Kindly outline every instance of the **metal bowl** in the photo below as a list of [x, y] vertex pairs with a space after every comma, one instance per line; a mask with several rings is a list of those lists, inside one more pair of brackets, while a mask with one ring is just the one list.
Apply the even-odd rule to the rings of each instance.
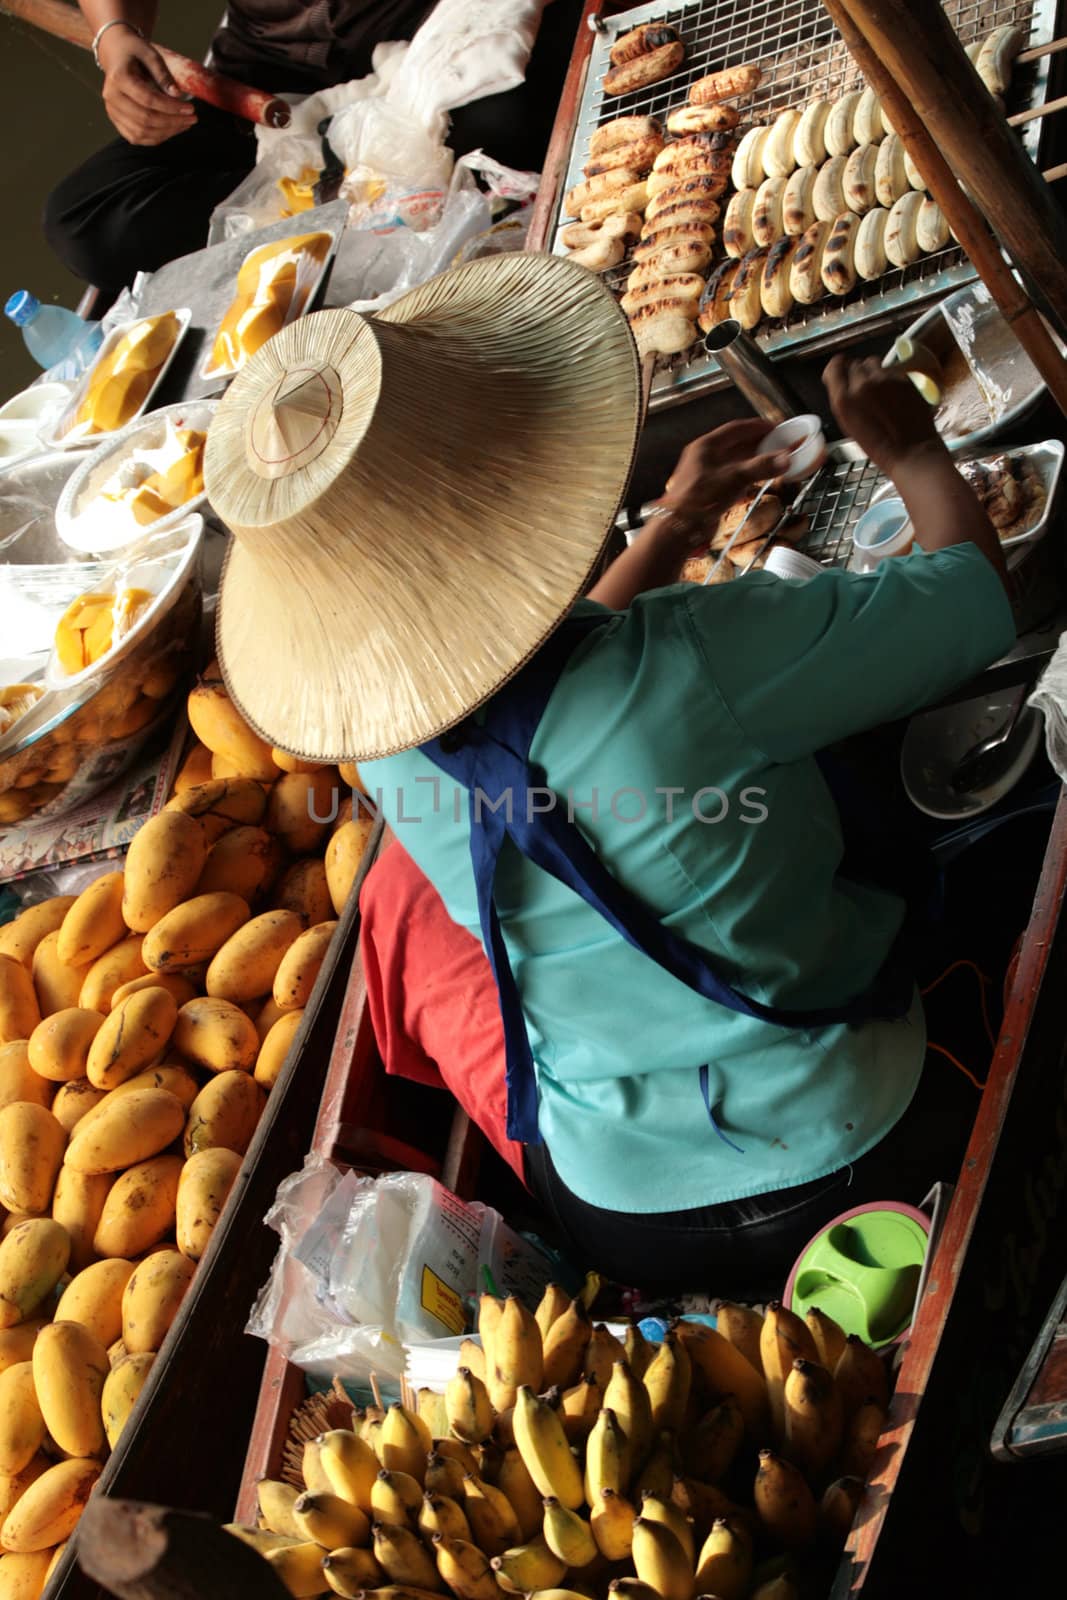
[[996, 776], [979, 791], [956, 793], [950, 781], [961, 760], [982, 740], [997, 733], [1011, 714], [1016, 690], [1009, 687], [985, 697], [939, 708], [913, 717], [904, 736], [900, 758], [901, 777], [909, 798], [924, 813], [940, 820], [957, 821], [977, 816], [993, 807], [1026, 773], [1042, 741], [1043, 719], [1038, 712], [1024, 707], [1010, 737], [1002, 748], [1002, 761]]

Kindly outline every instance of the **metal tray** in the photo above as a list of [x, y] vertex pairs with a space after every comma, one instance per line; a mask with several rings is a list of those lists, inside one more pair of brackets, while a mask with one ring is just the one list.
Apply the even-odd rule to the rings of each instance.
[[[757, 60], [765, 73], [759, 89], [744, 101], [742, 126], [772, 121], [780, 111], [818, 97], [834, 99], [864, 83], [820, 0], [690, 0], [679, 5], [659, 2], [619, 13], [597, 29], [579, 109], [563, 193], [580, 181], [592, 131], [601, 123], [621, 115], [648, 114], [660, 117], [686, 102], [690, 85], [709, 71]], [[883, 326], [899, 325], [910, 310], [974, 279], [976, 272], [960, 248], [954, 246], [854, 290], [849, 296], [794, 309], [785, 321], [761, 324], [755, 336], [769, 354], [824, 351]], [[635, 26], [655, 19], [677, 27], [688, 49], [681, 71], [641, 93], [612, 98], [603, 96], [602, 85], [614, 39]], [[944, 0], [944, 7], [965, 45], [1004, 23], [1021, 23], [1034, 44], [1054, 37], [1057, 0]], [[728, 380], [699, 342], [687, 353], [664, 361], [654, 379], [649, 405], [658, 410], [723, 386]], [[1046, 98], [1049, 57], [1017, 70], [1010, 94], [1011, 110], [1029, 108]], [[1039, 118], [1021, 129], [1023, 147], [1037, 161], [1043, 123]], [[620, 290], [629, 269], [626, 263], [605, 274], [605, 281]]]

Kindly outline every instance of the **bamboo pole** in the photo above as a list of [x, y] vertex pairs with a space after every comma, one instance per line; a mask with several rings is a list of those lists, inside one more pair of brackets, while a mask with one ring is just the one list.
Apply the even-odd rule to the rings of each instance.
[[[1062, 412], [1067, 416], [1067, 366], [1042, 319], [1004, 260], [981, 214], [963, 192], [931, 132], [926, 129], [913, 104], [849, 15], [858, 0], [824, 0], [824, 5], [869, 84], [875, 89], [948, 223], [986, 285], [997, 306], [1035, 366]], [[1021, 151], [1020, 156], [1044, 194], [1044, 182]]]
[[[868, 57], [876, 57], [914, 113], [909, 126], [922, 125], [959, 180], [971, 194], [1062, 337], [1067, 338], [1067, 225], [1035, 166], [1024, 152], [971, 64], [939, 0], [834, 0], [830, 14], [845, 13], [868, 46]], [[924, 164], [907, 130], [900, 131], [921, 171]]]

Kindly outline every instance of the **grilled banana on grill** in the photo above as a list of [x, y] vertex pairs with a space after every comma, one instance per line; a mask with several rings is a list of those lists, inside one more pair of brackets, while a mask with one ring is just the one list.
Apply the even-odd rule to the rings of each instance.
[[783, 226], [787, 234], [799, 236], [816, 220], [814, 204], [814, 191], [818, 170], [814, 165], [797, 169], [787, 181], [783, 199]]
[[875, 170], [875, 188], [878, 204], [889, 209], [906, 194], [909, 187], [903, 142], [897, 134], [891, 132], [879, 146]]
[[1025, 35], [1022, 28], [1009, 24], [996, 28], [983, 40], [975, 63], [977, 72], [993, 95], [1003, 95], [1010, 85], [1013, 62], [1025, 44]]
[[910, 188], [919, 191], [925, 191], [926, 185], [923, 177], [905, 146], [904, 156], [905, 168]]
[[725, 215], [723, 230], [723, 243], [729, 257], [739, 260], [755, 246], [753, 222], [756, 198], [759, 191], [753, 188], [744, 188], [737, 191], [730, 200]]
[[843, 179], [844, 195], [849, 208], [861, 216], [876, 204], [875, 180], [878, 145], [867, 143], [856, 148], [847, 159]]
[[618, 38], [610, 50], [609, 57], [612, 66], [622, 66], [661, 47], [679, 41], [679, 34], [674, 27], [660, 23], [646, 23], [631, 30]]
[[730, 316], [729, 304], [734, 281], [740, 269], [740, 261], [728, 259], [718, 266], [707, 281], [700, 303], [698, 322], [701, 329], [706, 333]]
[[795, 134], [801, 119], [801, 113], [793, 108], [780, 113], [771, 127], [767, 138], [762, 147], [761, 154], [763, 169], [767, 177], [788, 177], [797, 164], [794, 149]]
[[735, 129], [741, 117], [737, 107], [715, 104], [704, 106], [686, 105], [670, 113], [667, 118], [667, 130], [677, 136], [699, 133], [727, 132]]
[[801, 304], [811, 304], [823, 297], [826, 291], [822, 276], [823, 253], [830, 233], [831, 223], [820, 219], [815, 222], [800, 239], [792, 261], [790, 273], [790, 288], [795, 300]]
[[655, 354], [669, 355], [680, 353], [689, 348], [697, 336], [697, 330], [692, 302], [665, 296], [640, 307], [630, 318], [630, 324], [640, 355]]
[[784, 234], [773, 244], [768, 252], [761, 276], [760, 293], [762, 309], [767, 316], [774, 318], [782, 318], [788, 315], [792, 308], [794, 299], [790, 285], [790, 275], [792, 262], [799, 245], [799, 239]]
[[751, 218], [751, 228], [754, 244], [758, 246], [770, 246], [784, 231], [783, 214], [784, 196], [787, 180], [784, 176], [768, 177], [756, 192]]
[[746, 64], [724, 69], [706, 76], [693, 84], [689, 92], [689, 104], [700, 106], [737, 98], [753, 92], [762, 80], [762, 71], [757, 64]]
[[667, 276], [657, 275], [634, 283], [639, 274], [635, 271], [631, 276], [620, 302], [622, 309], [627, 316], [631, 316], [639, 309], [657, 300], [666, 298], [691, 305], [691, 315], [695, 318], [705, 287], [705, 279], [699, 274], [692, 273]]
[[819, 169], [812, 191], [812, 202], [817, 219], [829, 222], [848, 207], [843, 183], [848, 159], [843, 155], [838, 155], [825, 162]]
[[816, 99], [808, 104], [802, 112], [794, 134], [794, 159], [798, 167], [819, 166], [826, 157], [825, 131], [832, 104], [826, 99]]
[[916, 238], [920, 252], [926, 254], [935, 253], [946, 248], [951, 240], [950, 228], [939, 205], [930, 196], [925, 196], [919, 208], [916, 219]]
[[643, 180], [624, 189], [588, 201], [581, 206], [580, 213], [581, 220], [585, 223], [592, 223], [612, 215], [642, 213], [647, 203], [647, 186]]
[[645, 212], [646, 223], [650, 224], [657, 218], [677, 204], [684, 202], [703, 202], [707, 205], [709, 220], [713, 220], [718, 216], [720, 209], [718, 201], [727, 188], [727, 177], [723, 174], [702, 174], [674, 182], [660, 189], [649, 199]]
[[853, 122], [853, 135], [856, 145], [879, 144], [887, 133], [882, 116], [881, 101], [874, 89], [868, 86], [862, 92], [856, 106]]
[[918, 215], [923, 203], [924, 196], [916, 190], [909, 190], [891, 209], [885, 232], [885, 248], [888, 259], [895, 267], [904, 268], [918, 260], [920, 253], [917, 234]]
[[570, 260], [595, 272], [603, 272], [620, 264], [626, 255], [626, 246], [622, 238], [604, 237], [585, 246], [576, 248], [571, 252]]
[[827, 154], [831, 156], [847, 155], [855, 145], [854, 124], [857, 108], [863, 92], [853, 91], [834, 102], [827, 120], [825, 130], [825, 141]]
[[570, 250], [583, 249], [605, 239], [631, 240], [637, 238], [641, 232], [642, 220], [637, 213], [621, 213], [611, 215], [593, 223], [574, 222], [563, 229], [559, 235], [560, 241]]
[[[584, 206], [595, 201], [616, 196], [634, 188], [642, 181], [639, 174], [627, 168], [618, 168], [587, 179], [567, 192], [564, 201], [564, 210], [567, 215], [575, 217], [581, 215]], [[627, 210], [641, 210], [639, 206], [626, 206]]]
[[843, 211], [832, 223], [823, 253], [821, 269], [823, 283], [828, 293], [835, 296], [845, 295], [855, 286], [857, 275], [854, 256], [856, 236], [861, 220], [853, 211]]
[[[611, 67], [603, 79], [603, 93], [609, 97], [633, 93], [650, 86], [673, 74], [681, 67], [685, 57], [685, 47], [676, 35], [670, 40]], [[665, 33], [674, 34], [674, 29], [661, 29]]]
[[762, 274], [768, 253], [767, 248], [756, 248], [748, 253], [741, 262], [737, 274], [733, 280], [729, 301], [729, 315], [745, 329], [753, 329], [758, 323], [762, 314], [761, 289]]
[[884, 274], [888, 266], [884, 240], [889, 213], [884, 207], [874, 207], [863, 216], [856, 234], [854, 256], [857, 275], [866, 281], [874, 280]]
[[619, 147], [639, 142], [648, 138], [662, 137], [662, 129], [658, 120], [650, 116], [635, 115], [615, 119], [598, 127], [591, 136], [589, 147], [590, 159], [597, 159], [607, 152]]
[[664, 141], [661, 135], [651, 135], [613, 147], [590, 159], [582, 169], [587, 180], [620, 168], [627, 169], [640, 176], [644, 176], [652, 167], [655, 160], [664, 148]]
[[771, 131], [770, 127], [759, 125], [748, 130], [738, 145], [732, 162], [731, 177], [735, 189], [758, 186], [765, 176], [763, 164], [763, 150]]

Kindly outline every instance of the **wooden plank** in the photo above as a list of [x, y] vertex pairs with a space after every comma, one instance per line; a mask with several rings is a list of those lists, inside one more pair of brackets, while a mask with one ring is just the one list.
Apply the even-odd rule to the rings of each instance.
[[96, 1498], [90, 1502], [79, 1529], [80, 1558], [86, 1572], [120, 1600], [288, 1600], [288, 1591], [256, 1551], [218, 1526], [211, 1518], [127, 1500]]
[[448, 1144], [442, 1165], [441, 1180], [444, 1186], [464, 1200], [476, 1198], [477, 1182], [485, 1140], [477, 1126], [458, 1105], [453, 1115]]

